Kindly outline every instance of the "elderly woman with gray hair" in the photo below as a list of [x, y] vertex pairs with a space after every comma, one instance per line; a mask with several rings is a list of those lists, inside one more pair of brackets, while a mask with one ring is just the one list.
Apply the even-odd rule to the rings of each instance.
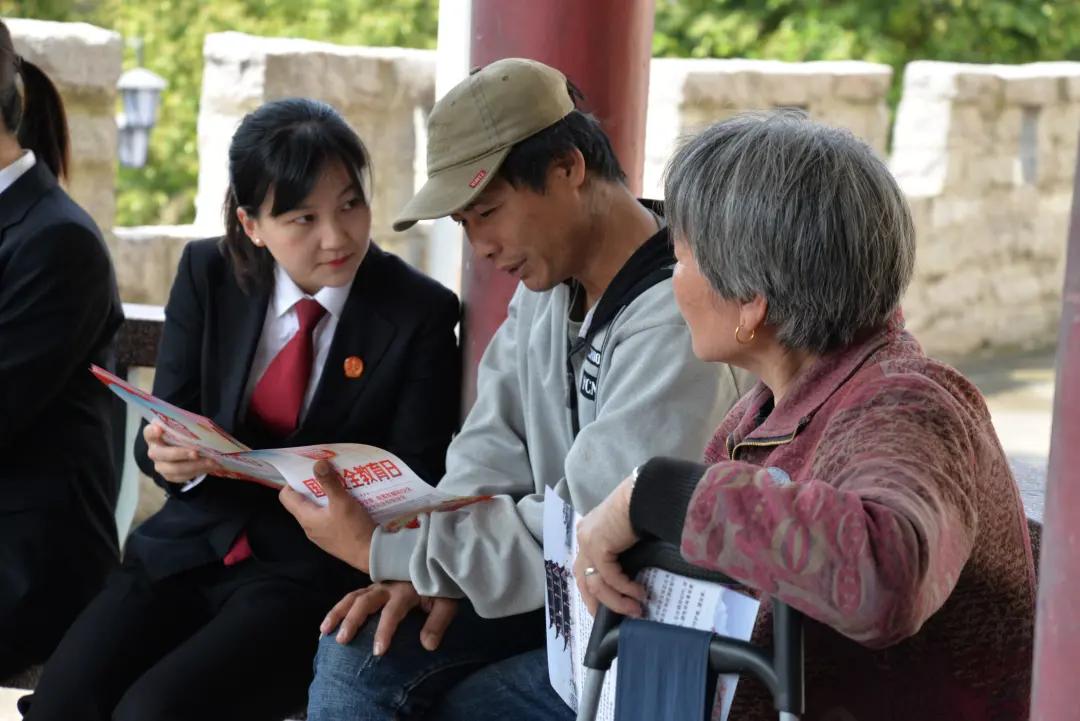
[[[898, 304], [914, 269], [915, 238], [910, 213], [896, 182], [871, 149], [850, 134], [783, 112], [741, 116], [712, 126], [685, 145], [670, 162], [665, 188], [676, 253], [674, 295], [690, 328], [696, 356], [752, 370], [761, 380], [730, 412], [705, 450], [705, 463], [658, 457], [641, 466], [579, 524], [578, 584], [593, 610], [597, 600], [624, 614], [639, 615], [643, 589], [622, 573], [616, 556], [642, 537], [656, 537], [678, 543], [686, 560], [728, 575], [757, 594], [782, 600], [806, 614], [807, 719], [855, 721], [887, 719], [1011, 720], [1027, 718], [1033, 633], [1034, 565], [1021, 499], [979, 391], [957, 371], [928, 357], [903, 326]], [[739, 721], [771, 717], [770, 697], [753, 680], [742, 680], [730, 718]], [[769, 642], [769, 611], [765, 602], [754, 633], [755, 643]]]

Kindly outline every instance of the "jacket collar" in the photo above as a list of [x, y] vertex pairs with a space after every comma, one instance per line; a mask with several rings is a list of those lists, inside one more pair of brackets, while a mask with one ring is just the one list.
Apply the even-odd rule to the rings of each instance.
[[[219, 376], [222, 389], [222, 416], [219, 422], [230, 432], [238, 427], [242, 416], [240, 407], [243, 394], [265, 320], [272, 293], [269, 288], [258, 288], [247, 293], [231, 278], [222, 285], [222, 300], [220, 304], [221, 321], [217, 326], [217, 333], [212, 345], [218, 354], [220, 371]], [[231, 261], [226, 261], [226, 272], [231, 275], [233, 271]]]
[[4, 191], [2, 201], [0, 205], [0, 231], [18, 223], [22, 220], [42, 195], [57, 186], [56, 178], [45, 163], [38, 161], [9, 187]]
[[794, 380], [788, 392], [775, 408], [772, 391], [760, 380], [749, 393], [745, 411], [737, 426], [727, 439], [729, 454], [737, 444], [745, 442], [776, 445], [789, 441], [810, 421], [813, 416], [850, 378], [856, 374], [874, 353], [903, 333], [903, 319], [898, 311], [886, 327], [865, 333], [851, 345], [823, 355]]
[[[306, 416], [300, 426], [286, 439], [258, 439], [259, 443], [295, 444], [330, 436], [358, 406], [358, 401], [395, 336], [397, 327], [381, 310], [391, 290], [381, 284], [389, 255], [372, 243], [349, 289], [321, 376]], [[223, 420], [227, 431], [239, 427], [243, 421], [241, 404], [252, 362], [273, 293], [269, 289], [246, 296], [236, 284], [228, 284], [231, 295], [223, 305], [224, 319], [216, 345], [220, 348], [223, 383]], [[353, 356], [362, 359], [363, 371], [359, 378], [347, 377], [343, 371], [346, 359]], [[248, 427], [250, 433], [259, 433], [259, 429]]]
[[[313, 442], [332, 435], [336, 429], [342, 427], [361, 405], [361, 398], [397, 334], [397, 326], [384, 310], [395, 289], [386, 284], [390, 255], [372, 242], [354, 279], [328, 352], [326, 362], [307, 415], [295, 435], [305, 442]], [[360, 359], [363, 365], [361, 376], [353, 378], [345, 373], [346, 360], [352, 357]]]

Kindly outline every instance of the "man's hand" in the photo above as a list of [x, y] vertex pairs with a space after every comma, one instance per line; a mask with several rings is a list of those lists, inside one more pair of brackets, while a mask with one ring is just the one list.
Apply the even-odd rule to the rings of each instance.
[[347, 492], [337, 471], [327, 461], [318, 461], [314, 467], [315, 477], [328, 498], [328, 506], [321, 507], [287, 486], [280, 491], [279, 498], [282, 504], [298, 521], [311, 541], [324, 551], [362, 571], [368, 572], [370, 567], [370, 546], [376, 525], [362, 505]]
[[217, 467], [217, 463], [211, 459], [201, 457], [197, 451], [193, 449], [170, 445], [166, 441], [164, 428], [156, 422], [151, 422], [142, 431], [148, 447], [147, 455], [154, 463], [154, 470], [167, 482], [175, 484], [184, 484], [199, 476], [213, 472]]
[[376, 630], [373, 649], [374, 655], [380, 656], [385, 653], [401, 621], [418, 605], [429, 615], [421, 630], [420, 639], [422, 646], [429, 651], [436, 650], [457, 611], [458, 603], [457, 599], [420, 597], [410, 582], [376, 583], [348, 594], [332, 608], [320, 626], [320, 631], [327, 635], [337, 628], [336, 639], [339, 644], [348, 644], [371, 615], [382, 611]]

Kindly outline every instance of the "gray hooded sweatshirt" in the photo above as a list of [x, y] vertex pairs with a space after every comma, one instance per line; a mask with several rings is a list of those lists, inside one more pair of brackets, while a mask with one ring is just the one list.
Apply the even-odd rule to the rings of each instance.
[[[544, 607], [545, 579], [542, 546], [542, 511], [544, 494], [555, 491], [583, 515], [603, 500], [636, 466], [658, 455], [697, 459], [729, 408], [752, 384], [751, 376], [722, 364], [701, 362], [692, 354], [689, 330], [676, 308], [670, 276], [643, 291], [591, 337], [574, 360], [575, 390], [568, 390], [567, 353], [583, 326], [569, 320], [573, 291], [567, 283], [539, 294], [519, 286], [509, 306], [508, 316], [483, 354], [478, 373], [476, 402], [449, 448], [440, 490], [454, 495], [492, 495], [493, 499], [455, 511], [422, 516], [419, 527], [390, 533], [377, 529], [372, 542], [370, 574], [375, 581], [410, 580], [422, 596], [467, 597], [482, 617], [503, 617]], [[568, 394], [576, 393], [579, 431], [575, 437]]]

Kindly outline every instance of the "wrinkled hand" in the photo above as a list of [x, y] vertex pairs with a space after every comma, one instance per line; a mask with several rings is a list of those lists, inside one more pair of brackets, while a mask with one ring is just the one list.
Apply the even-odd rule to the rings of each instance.
[[376, 583], [348, 594], [332, 608], [320, 626], [322, 634], [329, 634], [336, 628], [336, 641], [341, 644], [348, 644], [371, 616], [381, 610], [381, 614], [375, 634], [373, 650], [374, 655], [381, 656], [387, 651], [401, 621], [418, 605], [429, 615], [421, 630], [420, 639], [422, 645], [426, 650], [433, 651], [437, 649], [446, 631], [456, 614], [459, 603], [457, 599], [420, 597], [410, 582]]
[[626, 616], [638, 617], [642, 615], [642, 604], [646, 599], [646, 592], [643, 586], [631, 580], [623, 571], [618, 561], [618, 556], [638, 541], [631, 524], [629, 514], [632, 479], [627, 478], [602, 502], [580, 520], [577, 527], [579, 549], [573, 570], [577, 585], [590, 612], [595, 615], [598, 601], [614, 611]]
[[279, 494], [280, 502], [297, 520], [303, 528], [308, 538], [322, 550], [364, 572], [369, 572], [371, 539], [377, 526], [365, 509], [344, 487], [341, 477], [330, 463], [319, 460], [314, 467], [315, 478], [325, 493], [328, 501], [327, 507], [321, 507], [288, 486], [284, 487]]
[[154, 463], [154, 470], [166, 481], [173, 484], [184, 484], [199, 476], [213, 472], [217, 467], [217, 463], [211, 459], [201, 457], [196, 450], [167, 444], [165, 437], [165, 430], [157, 421], [146, 425], [143, 430], [143, 435], [148, 447], [148, 456]]

